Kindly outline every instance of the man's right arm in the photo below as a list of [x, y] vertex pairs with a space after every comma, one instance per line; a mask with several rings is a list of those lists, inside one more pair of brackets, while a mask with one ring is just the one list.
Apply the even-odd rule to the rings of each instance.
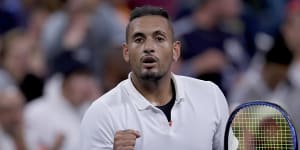
[[81, 150], [119, 150], [124, 149], [133, 150], [135, 146], [136, 140], [138, 138], [141, 136], [139, 131], [132, 129], [116, 130], [116, 126], [113, 122], [111, 112], [107, 106], [103, 103], [96, 102], [89, 108], [84, 117], [81, 124]]
[[105, 104], [101, 102], [96, 101], [86, 112], [81, 124], [81, 150], [113, 150], [114, 131], [113, 127], [114, 127], [112, 119], [111, 113]]
[[122, 149], [130, 150], [134, 150], [135, 145], [136, 141], [136, 139], [140, 137], [140, 132], [132, 129], [128, 129], [126, 130], [120, 130], [116, 132], [114, 139], [114, 143], [113, 150], [124, 150]]

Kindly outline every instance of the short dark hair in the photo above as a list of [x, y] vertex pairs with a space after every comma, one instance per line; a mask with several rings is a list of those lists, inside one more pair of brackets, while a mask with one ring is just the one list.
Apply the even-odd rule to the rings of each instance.
[[126, 28], [126, 41], [128, 41], [129, 29], [130, 23], [137, 18], [139, 18], [145, 16], [152, 16], [152, 15], [156, 16], [160, 16], [168, 20], [171, 28], [172, 34], [173, 36], [173, 28], [170, 21], [168, 12], [165, 9], [158, 7], [147, 5], [146, 6], [138, 7], [137, 7], [131, 11], [129, 22]]
[[53, 73], [58, 73], [62, 74], [64, 78], [67, 78], [75, 74], [83, 74], [92, 75], [91, 69], [90, 68], [87, 63], [89, 63], [82, 60], [78, 57], [79, 53], [76, 51], [74, 50], [70, 51], [72, 50], [66, 51], [68, 50], [63, 50], [63, 51], [57, 54], [54, 59], [54, 64]]

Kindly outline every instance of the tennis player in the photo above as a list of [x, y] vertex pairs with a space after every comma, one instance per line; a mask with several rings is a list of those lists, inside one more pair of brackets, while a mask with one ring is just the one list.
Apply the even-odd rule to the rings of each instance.
[[160, 8], [149, 6], [145, 6], [134, 9], [131, 14], [129, 23], [126, 32], [126, 42], [123, 46], [123, 58], [131, 65], [131, 72], [127, 79], [118, 84], [115, 88], [105, 94], [93, 103], [84, 116], [81, 127], [81, 150], [168, 150], [223, 150], [223, 144], [225, 128], [228, 115], [228, 107], [224, 96], [218, 87], [213, 83], [192, 78], [176, 75], [171, 72], [171, 65], [179, 59], [180, 55], [180, 42], [174, 40], [174, 34], [172, 26], [166, 11]]

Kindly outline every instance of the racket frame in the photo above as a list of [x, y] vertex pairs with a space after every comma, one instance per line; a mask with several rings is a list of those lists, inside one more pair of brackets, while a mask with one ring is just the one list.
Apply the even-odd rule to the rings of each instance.
[[231, 114], [227, 122], [225, 130], [224, 139], [224, 150], [228, 150], [228, 140], [230, 128], [233, 121], [238, 112], [244, 108], [246, 108], [252, 106], [268, 106], [273, 108], [279, 111], [285, 119], [287, 122], [290, 128], [291, 134], [293, 138], [294, 148], [294, 150], [298, 150], [298, 142], [297, 137], [296, 130], [292, 122], [290, 117], [286, 111], [280, 106], [274, 103], [263, 101], [250, 101], [252, 102], [247, 102], [240, 105], [236, 107], [232, 113]]

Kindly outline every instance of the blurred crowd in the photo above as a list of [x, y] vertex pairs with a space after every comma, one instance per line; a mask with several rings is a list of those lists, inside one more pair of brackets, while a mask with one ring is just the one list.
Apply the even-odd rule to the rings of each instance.
[[130, 10], [141, 5], [151, 5], [163, 7], [168, 10], [173, 22], [176, 39], [180, 40], [182, 45], [181, 58], [173, 67], [174, 73], [211, 81], [220, 86], [226, 96], [231, 110], [241, 103], [254, 100], [263, 100], [275, 102], [287, 110], [300, 133], [300, 99], [300, 49], [300, 1], [296, 0], [144, 0], [0, 0], [0, 150], [75, 150], [79, 148], [79, 127], [82, 116], [91, 102], [112, 88], [122, 80], [126, 79], [130, 70], [123, 60], [122, 55], [122, 44], [125, 40], [125, 29], [128, 22]]

